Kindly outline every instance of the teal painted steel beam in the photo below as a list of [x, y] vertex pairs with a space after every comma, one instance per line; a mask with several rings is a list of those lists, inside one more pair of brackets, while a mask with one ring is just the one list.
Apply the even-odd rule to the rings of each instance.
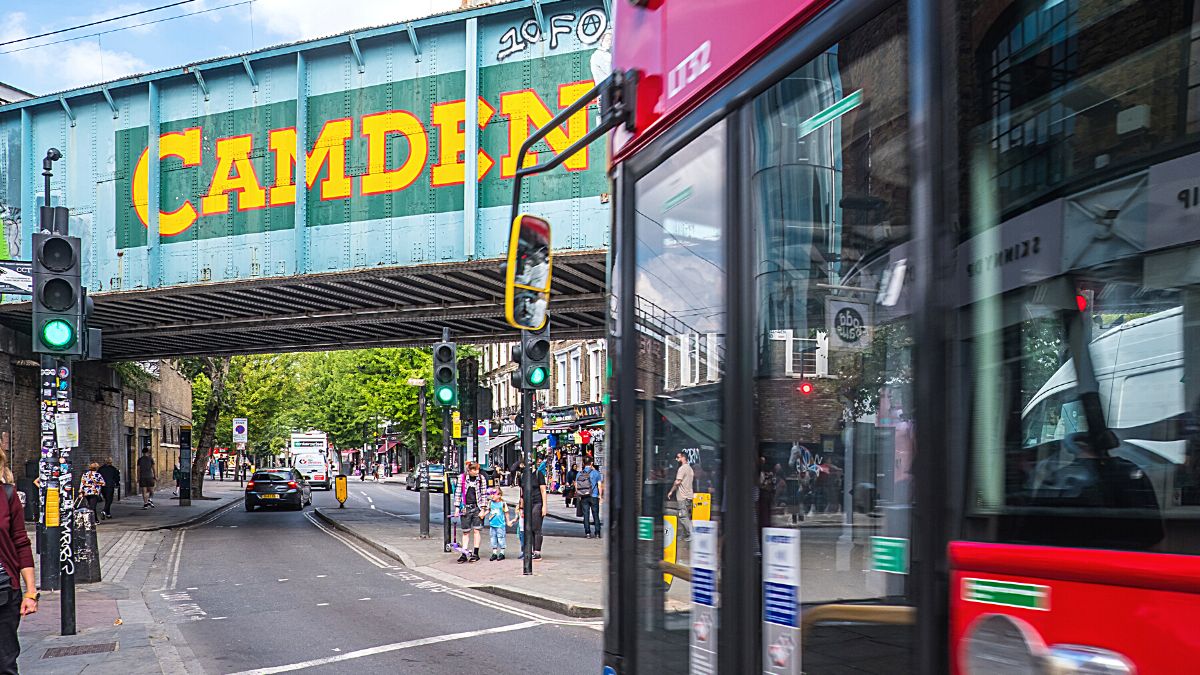
[[[457, 23], [468, 18], [479, 18], [533, 7], [533, 0], [525, 0], [474, 8], [468, 11], [443, 14], [396, 25], [384, 26], [372, 29], [349, 31], [331, 37], [305, 42], [300, 42], [272, 47], [242, 55], [222, 57], [159, 71], [141, 74], [103, 84], [69, 90], [71, 98], [94, 93], [99, 94], [104, 87], [115, 89], [133, 87], [156, 81], [190, 75], [201, 65], [206, 70], [234, 67], [244, 68], [243, 59], [254, 61], [290, 55], [304, 51], [312, 51], [344, 43], [347, 36], [353, 33], [359, 41], [390, 35], [410, 28], [414, 31], [440, 25]], [[8, 111], [41, 106], [57, 102], [58, 93], [33, 98], [3, 106], [0, 111]], [[576, 0], [540, 0], [541, 5], [545, 6], [560, 2], [570, 2]]]
[[415, 53], [415, 61], [421, 61], [421, 54], [422, 54], [420, 45], [413, 22], [409, 22], [404, 26]]
[[241, 60], [245, 71], [251, 83], [253, 92], [258, 92], [259, 87], [256, 75], [250, 60], [250, 59], [244, 56]]
[[365, 62], [363, 57], [356, 37], [352, 34], [347, 38], [360, 73], [365, 72]]
[[210, 94], [205, 80], [199, 68], [195, 68], [193, 72], [198, 86], [202, 92], [204, 100], [206, 101], [210, 100]]
[[40, 228], [37, 218], [37, 173], [35, 169], [36, 153], [33, 147], [32, 116], [30, 110], [21, 110], [21, 163], [20, 167], [21, 185], [21, 208], [22, 212], [21, 245], [25, 254], [19, 257], [31, 260], [32, 250], [32, 234]]
[[468, 261], [477, 257], [477, 245], [478, 197], [479, 183], [477, 179], [479, 138], [478, 113], [479, 86], [478, 25], [476, 17], [467, 20], [465, 28], [465, 112], [464, 129], [465, 135], [464, 164], [463, 244], [464, 256]]
[[295, 192], [294, 225], [294, 244], [295, 274], [307, 274], [309, 266], [307, 214], [307, 177], [306, 165], [308, 146], [308, 68], [304, 52], [296, 52], [296, 109], [295, 113], [296, 145], [296, 154], [294, 178]]
[[104, 97], [113, 113], [113, 119], [117, 119], [119, 116], [119, 109], [116, 105], [107, 86], [102, 88], [102, 90]]
[[65, 97], [60, 95], [58, 100], [68, 119], [72, 127], [76, 126], [76, 119], [74, 114]]
[[148, 85], [148, 148], [147, 152], [148, 180], [147, 198], [148, 202], [147, 244], [148, 261], [147, 278], [147, 287], [156, 288], [162, 286], [162, 257], [159, 224], [159, 217], [161, 202], [160, 187], [161, 167], [159, 146], [160, 124], [160, 96], [157, 82], [151, 81]]

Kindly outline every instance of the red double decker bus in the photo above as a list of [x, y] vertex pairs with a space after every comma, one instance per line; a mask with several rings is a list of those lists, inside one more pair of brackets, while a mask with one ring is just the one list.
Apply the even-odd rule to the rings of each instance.
[[610, 257], [609, 564], [605, 667], [619, 673], [1183, 673], [1200, 669], [1200, 635], [1190, 618], [1200, 614], [1200, 21], [1198, 3], [1113, 0], [712, 1], [614, 0], [613, 68], [626, 82], [617, 100], [631, 115], [610, 137], [614, 216]]

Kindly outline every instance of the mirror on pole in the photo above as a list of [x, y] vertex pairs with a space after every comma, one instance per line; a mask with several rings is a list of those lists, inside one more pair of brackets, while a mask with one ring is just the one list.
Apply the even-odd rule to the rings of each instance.
[[551, 241], [551, 226], [547, 220], [527, 214], [521, 214], [514, 219], [510, 235], [506, 274], [506, 318], [509, 324], [518, 329], [537, 330], [545, 326], [550, 292], [552, 264]]

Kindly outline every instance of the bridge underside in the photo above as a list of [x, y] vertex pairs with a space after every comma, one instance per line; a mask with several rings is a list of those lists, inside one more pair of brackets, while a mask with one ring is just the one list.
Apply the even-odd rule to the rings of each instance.
[[[90, 326], [102, 328], [104, 360], [130, 360], [189, 355], [217, 355], [349, 349], [390, 346], [425, 346], [440, 339], [443, 327], [449, 327], [458, 342], [481, 343], [511, 339], [517, 334], [504, 320], [503, 260], [476, 261], [312, 275], [94, 295], [95, 309]], [[602, 337], [606, 308], [604, 252], [562, 253], [554, 257], [553, 297], [550, 306], [554, 339]], [[30, 303], [0, 305], [0, 323], [23, 333], [30, 332]]]

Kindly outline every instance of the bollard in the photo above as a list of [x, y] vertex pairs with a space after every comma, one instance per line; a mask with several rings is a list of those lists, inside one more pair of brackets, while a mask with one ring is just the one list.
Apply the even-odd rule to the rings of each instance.
[[97, 583], [101, 581], [101, 571], [96, 522], [95, 515], [91, 509], [81, 508], [74, 511], [74, 524], [73, 539], [76, 583]]

